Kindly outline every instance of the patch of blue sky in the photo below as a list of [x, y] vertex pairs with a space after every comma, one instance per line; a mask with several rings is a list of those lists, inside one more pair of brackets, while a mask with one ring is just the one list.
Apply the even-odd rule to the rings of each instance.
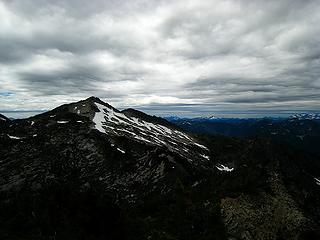
[[9, 91], [0, 91], [0, 96], [6, 97], [9, 96], [14, 95], [14, 93]]

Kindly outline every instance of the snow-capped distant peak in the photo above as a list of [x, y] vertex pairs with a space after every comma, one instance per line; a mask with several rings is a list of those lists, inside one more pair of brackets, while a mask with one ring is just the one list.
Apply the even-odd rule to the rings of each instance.
[[204, 116], [196, 118], [193, 119], [196, 119], [204, 121], [208, 121], [215, 120], [219, 119], [219, 118], [213, 115], [209, 116]]
[[320, 120], [320, 114], [314, 113], [302, 113], [300, 114], [295, 114], [289, 117], [289, 118], [293, 119], [304, 120]]

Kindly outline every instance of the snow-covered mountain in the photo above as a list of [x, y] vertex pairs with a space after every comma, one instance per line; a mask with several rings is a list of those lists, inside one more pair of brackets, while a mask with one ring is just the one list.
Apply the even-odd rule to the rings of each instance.
[[295, 114], [289, 117], [291, 119], [306, 120], [320, 120], [320, 114], [314, 113], [304, 113], [300, 114]]
[[[2, 126], [1, 138], [19, 149], [26, 145], [31, 145], [21, 159], [29, 157], [33, 165], [42, 164], [40, 159], [34, 162], [33, 150], [46, 143], [50, 145], [64, 142], [67, 135], [68, 142], [73, 142], [75, 149], [69, 149], [59, 146], [59, 152], [63, 155], [76, 149], [87, 152], [84, 156], [85, 160], [80, 165], [84, 179], [93, 173], [96, 179], [100, 179], [109, 189], [121, 184], [122, 193], [128, 192], [133, 182], [139, 182], [142, 186], [150, 184], [148, 179], [157, 182], [161, 185], [161, 181], [168, 173], [165, 169], [169, 169], [180, 172], [179, 174], [192, 175], [197, 172], [196, 168], [210, 168], [213, 164], [210, 151], [198, 140], [184, 132], [165, 120], [157, 117], [147, 115], [141, 112], [131, 109], [120, 111], [97, 98], [92, 97], [85, 100], [74, 103], [63, 105], [53, 110], [27, 119], [17, 120]], [[132, 166], [130, 172], [124, 174], [118, 169], [111, 170], [110, 166], [101, 166], [104, 153], [98, 150], [101, 143], [108, 151], [109, 157], [123, 159], [136, 159], [131, 161]], [[0, 186], [0, 190], [13, 187], [22, 180], [17, 172], [10, 172], [5, 173], [10, 181]], [[84, 134], [91, 134], [88, 136], [99, 136], [102, 140], [91, 139], [88, 143], [87, 137], [80, 137]], [[94, 174], [92, 168], [86, 168], [94, 162], [100, 173]], [[7, 153], [7, 158], [11, 159], [12, 151]], [[33, 167], [27, 170], [33, 172], [38, 167]], [[40, 145], [33, 145], [38, 141]], [[156, 158], [161, 158], [155, 162]]]
[[[152, 146], [163, 146], [187, 159], [194, 164], [206, 163], [210, 159], [209, 154], [209, 150], [191, 136], [177, 129], [177, 127], [162, 119], [150, 116], [136, 110], [128, 109], [120, 111], [108, 104], [95, 97], [91, 97], [83, 101], [67, 105], [69, 112], [74, 113], [80, 116], [88, 117], [91, 121], [91, 127], [107, 135], [111, 139], [122, 137], [129, 139], [136, 142]], [[69, 120], [63, 118], [56, 121], [65, 121]]]

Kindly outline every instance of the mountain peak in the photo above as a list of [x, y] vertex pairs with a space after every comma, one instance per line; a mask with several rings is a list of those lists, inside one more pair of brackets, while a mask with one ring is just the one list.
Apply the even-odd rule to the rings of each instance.
[[80, 103], [87, 102], [91, 104], [98, 103], [110, 108], [114, 109], [112, 110], [120, 111], [118, 110], [114, 107], [108, 103], [106, 102], [105, 102], [99, 98], [94, 96], [92, 96], [84, 100], [79, 102]]
[[97, 102], [103, 102], [101, 99], [95, 96], [91, 96], [89, 97], [84, 100], [81, 101], [87, 101], [90, 102], [88, 101]]
[[149, 147], [164, 147], [196, 164], [205, 165], [210, 164], [209, 152], [207, 148], [199, 143], [196, 139], [184, 132], [178, 127], [172, 124], [166, 120], [159, 117], [149, 115], [134, 109], [128, 109], [120, 111], [107, 103], [96, 97], [88, 97], [90, 98], [73, 103], [63, 105], [53, 110], [29, 119], [34, 122], [42, 122], [42, 124], [53, 126], [58, 126], [62, 124], [77, 124], [81, 123], [88, 131], [92, 130], [96, 130], [102, 133], [113, 142], [117, 142], [119, 138]]
[[293, 119], [304, 120], [320, 120], [320, 114], [316, 113], [301, 113], [299, 114], [295, 114], [289, 117], [289, 118]]

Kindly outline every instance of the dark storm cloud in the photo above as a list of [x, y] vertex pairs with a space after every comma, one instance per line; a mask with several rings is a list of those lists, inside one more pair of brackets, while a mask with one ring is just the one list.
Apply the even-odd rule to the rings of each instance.
[[0, 92], [10, 92], [12, 95], [0, 95], [1, 104], [0, 109], [47, 109], [65, 102], [77, 100], [93, 95], [103, 98], [118, 107], [133, 106], [150, 112], [188, 115], [238, 112], [251, 112], [270, 113], [277, 112], [320, 110], [320, 38], [319, 16], [320, 4], [318, 0], [249, 1], [233, 0], [187, 1], [107, 0], [78, 0], [62, 1], [36, 0], [16, 1], [2, 0], [0, 7]]

